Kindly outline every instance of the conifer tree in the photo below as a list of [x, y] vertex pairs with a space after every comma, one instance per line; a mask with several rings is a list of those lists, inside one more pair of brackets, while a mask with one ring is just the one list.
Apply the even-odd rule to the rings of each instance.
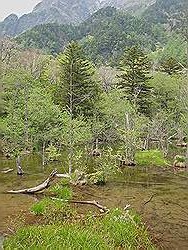
[[68, 142], [69, 174], [72, 174], [73, 165], [75, 140], [74, 136], [75, 128], [75, 124], [76, 118], [82, 117], [87, 119], [93, 116], [95, 107], [95, 101], [97, 100], [99, 91], [98, 86], [94, 79], [94, 75], [95, 71], [91, 63], [86, 59], [80, 46], [77, 42], [71, 42], [67, 47], [64, 52], [59, 58], [60, 68], [61, 66], [60, 76], [61, 82], [58, 91], [58, 103], [68, 112], [69, 116]]
[[181, 64], [180, 63], [179, 64], [177, 60], [172, 57], [170, 57], [166, 59], [161, 62], [161, 71], [162, 71], [170, 75], [177, 74], [183, 73], [182, 72], [183, 68]]
[[119, 76], [119, 80], [118, 84], [120, 88], [123, 88], [126, 95], [126, 97], [133, 105], [137, 106], [140, 112], [148, 115], [149, 114], [150, 96], [151, 89], [149, 85], [148, 86], [148, 81], [151, 77], [149, 74], [150, 67], [150, 63], [146, 55], [139, 48], [135, 47], [132, 47], [126, 50], [120, 63], [120, 67], [121, 73]]
[[93, 111], [96, 99], [98, 98], [98, 86], [94, 79], [95, 70], [91, 63], [85, 58], [84, 54], [80, 45], [76, 42], [71, 42], [66, 48], [64, 53], [60, 55], [59, 59], [61, 70], [61, 80], [60, 87], [58, 90], [58, 100], [60, 104], [70, 112], [72, 113], [73, 117], [78, 117], [76, 116], [82, 115], [87, 118], [92, 116]]

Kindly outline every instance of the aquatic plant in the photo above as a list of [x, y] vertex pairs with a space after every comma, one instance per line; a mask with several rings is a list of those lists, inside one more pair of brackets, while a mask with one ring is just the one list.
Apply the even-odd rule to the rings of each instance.
[[167, 161], [165, 160], [164, 155], [161, 151], [157, 150], [147, 150], [145, 151], [141, 151], [137, 152], [135, 158], [138, 165], [143, 166], [165, 166], [167, 165]]

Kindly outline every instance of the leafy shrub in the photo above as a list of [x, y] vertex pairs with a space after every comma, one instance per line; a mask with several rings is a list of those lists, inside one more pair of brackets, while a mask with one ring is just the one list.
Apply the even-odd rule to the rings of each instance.
[[104, 171], [97, 171], [97, 172], [90, 174], [88, 178], [89, 178], [89, 182], [92, 184], [99, 185], [104, 185], [106, 182], [105, 174]]
[[46, 149], [47, 157], [48, 161], [57, 161], [61, 156], [60, 152], [59, 154], [57, 148], [52, 145], [51, 145]]
[[175, 158], [174, 158], [177, 163], [183, 163], [187, 160], [186, 159], [185, 157], [180, 155], [176, 155]]

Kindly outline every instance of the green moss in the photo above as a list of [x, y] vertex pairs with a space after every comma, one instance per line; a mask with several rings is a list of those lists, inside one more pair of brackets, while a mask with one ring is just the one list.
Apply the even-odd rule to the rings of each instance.
[[158, 150], [149, 150], [147, 151], [141, 151], [137, 152], [135, 158], [138, 165], [143, 166], [163, 166], [167, 165], [167, 163], [162, 152]]

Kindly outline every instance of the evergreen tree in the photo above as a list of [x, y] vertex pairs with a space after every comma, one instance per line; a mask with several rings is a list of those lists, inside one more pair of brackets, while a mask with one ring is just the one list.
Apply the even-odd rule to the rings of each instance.
[[170, 57], [166, 59], [161, 62], [161, 71], [162, 71], [170, 75], [177, 74], [181, 73], [183, 69], [183, 67], [180, 63], [179, 64], [177, 60], [172, 57]]
[[121, 73], [119, 76], [119, 80], [118, 85], [122, 88], [123, 88], [127, 98], [133, 105], [137, 106], [139, 111], [145, 114], [149, 114], [150, 96], [151, 89], [148, 83], [148, 81], [151, 77], [149, 74], [150, 67], [150, 63], [146, 55], [139, 48], [135, 47], [131, 47], [125, 51], [124, 55], [120, 63], [120, 67]]
[[61, 68], [61, 82], [58, 91], [58, 100], [61, 105], [68, 110], [68, 112], [72, 113], [73, 117], [76, 117], [83, 114], [86, 118], [92, 116], [93, 111], [95, 103], [98, 97], [98, 86], [94, 79], [95, 70], [91, 63], [86, 59], [80, 46], [77, 42], [71, 42], [66, 48], [64, 53], [60, 55], [59, 60]]

